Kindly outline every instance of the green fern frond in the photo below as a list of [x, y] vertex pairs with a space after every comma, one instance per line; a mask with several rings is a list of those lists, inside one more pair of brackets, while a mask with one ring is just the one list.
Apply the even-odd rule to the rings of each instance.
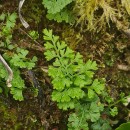
[[67, 23], [73, 24], [75, 20], [74, 15], [73, 16], [72, 11], [70, 11], [66, 8], [62, 10], [61, 11], [54, 14], [49, 13], [48, 15], [47, 13], [47, 18], [50, 20], [54, 20], [58, 22], [59, 23], [63, 21], [65, 21]]
[[[52, 33], [52, 30], [48, 30], [46, 29], [43, 31], [44, 35], [44, 39], [46, 43], [44, 44], [45, 46], [46, 51], [44, 52], [45, 58], [46, 56], [47, 61], [53, 60], [53, 65], [49, 66], [49, 68], [48, 73], [50, 77], [51, 75], [54, 92], [53, 90], [52, 94], [52, 100], [57, 102], [59, 108], [65, 110], [69, 109], [67, 108], [73, 109], [76, 102], [77, 102], [81, 99], [87, 94], [88, 98], [94, 98], [96, 94], [101, 94], [101, 93], [104, 88], [104, 84], [100, 83], [97, 79], [93, 80], [94, 70], [97, 70], [97, 66], [96, 62], [89, 60], [85, 63], [83, 61], [83, 57], [80, 53], [76, 53], [68, 47], [66, 43], [64, 41], [60, 41], [58, 36], [54, 36]], [[82, 88], [87, 89], [88, 92], [86, 94], [85, 92]]]
[[74, 0], [43, 0], [42, 4], [47, 8], [49, 14], [55, 14], [59, 12], [65, 7], [73, 1]]

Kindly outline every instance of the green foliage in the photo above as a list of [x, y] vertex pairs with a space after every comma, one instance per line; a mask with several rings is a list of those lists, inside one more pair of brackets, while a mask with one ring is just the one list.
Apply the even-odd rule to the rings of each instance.
[[3, 91], [1, 87], [0, 89], [0, 93], [4, 92]]
[[[98, 81], [98, 79], [93, 80], [94, 72], [92, 71], [97, 70], [97, 65], [95, 61], [88, 60], [85, 64], [83, 61], [82, 55], [79, 54], [81, 53], [76, 53], [68, 47], [67, 48], [67, 44], [63, 41], [59, 41], [59, 37], [52, 34], [52, 30], [49, 30], [45, 29], [44, 32], [44, 40], [46, 41], [45, 46], [46, 51], [44, 54], [47, 60], [48, 61], [53, 60], [53, 66], [49, 66], [48, 74], [51, 76], [54, 90], [52, 93], [52, 100], [57, 102], [60, 109], [62, 109], [66, 110], [67, 108], [71, 108], [71, 109], [75, 107], [75, 103], [79, 101], [78, 100], [83, 98], [86, 94], [85, 92], [86, 90], [87, 92], [88, 98], [94, 98], [96, 94], [101, 94], [101, 93], [104, 88], [104, 84]], [[85, 90], [84, 92], [83, 87]]]
[[110, 125], [108, 120], [100, 118], [98, 121], [93, 124], [92, 123], [92, 127], [91, 125], [92, 130], [112, 130], [111, 126]]
[[17, 67], [21, 68], [25, 68], [32, 69], [35, 65], [36, 60], [37, 62], [37, 58], [35, 55], [31, 60], [26, 57], [28, 53], [28, 50], [24, 50], [24, 49], [17, 48], [17, 53], [13, 55], [12, 59], [11, 57], [10, 63]]
[[[130, 2], [127, 0], [121, 0], [121, 2], [119, 2], [111, 0], [105, 0], [107, 1], [101, 0], [100, 1], [94, 0], [65, 0], [67, 1], [61, 0], [56, 0], [58, 1], [52, 0], [43, 0], [42, 3], [47, 10], [47, 17], [49, 20], [53, 20], [52, 19], [58, 22], [60, 22], [64, 21], [73, 25], [76, 20], [77, 25], [81, 25], [81, 30], [87, 30], [97, 32], [102, 31], [100, 30], [104, 31], [109, 27], [111, 22], [115, 23], [117, 28], [120, 29], [127, 29], [125, 28], [126, 24], [128, 28], [129, 25], [128, 20], [128, 15], [130, 15]], [[70, 6], [68, 6], [68, 5], [73, 2], [74, 3]], [[123, 26], [122, 24], [123, 22]]]
[[93, 122], [97, 122], [100, 118], [100, 114], [102, 110], [103, 112], [103, 106], [98, 100], [96, 101], [89, 102], [85, 104], [77, 104], [77, 106], [75, 108], [75, 113], [70, 114], [68, 121], [69, 121], [68, 124], [68, 130], [81, 130], [81, 129], [85, 130], [89, 130], [88, 125], [87, 121], [88, 123], [89, 121]]
[[50, 20], [54, 20], [58, 22], [59, 23], [63, 21], [66, 21], [64, 22], [72, 24], [75, 22], [74, 18], [75, 20], [73, 13], [72, 15], [72, 11], [71, 11], [66, 8], [61, 11], [54, 14], [50, 13], [45, 16]]
[[33, 30], [34, 31], [30, 31], [29, 34], [34, 40], [38, 39], [39, 35], [37, 31]]
[[[52, 62], [52, 65], [50, 65], [48, 71], [48, 75], [52, 78], [53, 90], [51, 97], [52, 95], [52, 100], [57, 102], [57, 104], [59, 108], [64, 110], [71, 109], [75, 109], [74, 113], [70, 114], [68, 121], [68, 129], [71, 130], [89, 130], [90, 125], [94, 130], [105, 129], [107, 129], [106, 130], [110, 128], [109, 122], [107, 121], [103, 121], [101, 117], [101, 111], [102, 113], [105, 107], [100, 101], [99, 95], [103, 95], [104, 85], [104, 80], [102, 80], [94, 79], [94, 71], [97, 70], [97, 65], [95, 61], [88, 60], [85, 64], [83, 61], [83, 56], [79, 54], [81, 53], [76, 53], [68, 47], [66, 43], [64, 41], [60, 41], [58, 36], [53, 35], [52, 30], [50, 30], [44, 29], [43, 34], [44, 32], [44, 39], [46, 43], [44, 45], [46, 50], [44, 53], [45, 57], [47, 60]], [[110, 106], [111, 110], [111, 115], [116, 116], [117, 112], [116, 106], [113, 110]], [[110, 102], [111, 104], [111, 99], [107, 98]]]
[[125, 123], [121, 124], [118, 128], [115, 129], [117, 130], [129, 130], [130, 128], [130, 122]]
[[42, 2], [44, 6], [48, 9], [48, 13], [53, 14], [54, 14], [61, 11], [61, 10], [73, 1], [74, 0], [43, 0], [43, 2]]
[[78, 116], [74, 113], [70, 115], [68, 120], [70, 123], [68, 125], [68, 130], [78, 130], [82, 129], [85, 130], [89, 130], [88, 125], [88, 124], [83, 116], [84, 115], [80, 115], [82, 116], [82, 120], [80, 116]]
[[94, 98], [95, 94], [95, 91], [97, 94], [101, 94], [101, 93], [104, 88], [104, 84], [102, 84], [97, 80], [99, 79], [95, 79], [92, 84], [88, 89], [88, 97], [90, 98]]
[[[25, 84], [23, 79], [21, 78], [19, 68], [23, 68], [32, 69], [35, 65], [36, 60], [37, 62], [37, 58], [34, 56], [31, 61], [30, 59], [26, 57], [28, 53], [28, 51], [23, 49], [17, 48], [17, 52], [11, 55], [7, 54], [9, 53], [4, 53], [4, 57], [9, 63], [13, 71], [14, 77], [13, 75], [12, 86], [10, 89], [10, 93], [14, 96], [12, 97], [16, 100], [22, 101], [23, 99], [23, 97], [22, 92], [25, 87]], [[2, 64], [0, 64], [0, 80], [2, 80], [6, 81], [8, 76], [8, 74], [4, 67], [3, 68]]]
[[1, 67], [0, 72], [0, 77], [3, 78], [7, 78], [7, 74], [8, 74], [6, 70], [6, 68], [5, 70], [3, 66], [0, 62], [0, 69]]
[[17, 100], [22, 101], [23, 99], [23, 97], [22, 92], [25, 87], [25, 84], [23, 79], [21, 78], [19, 69], [14, 69], [16, 68], [13, 69], [14, 75], [12, 82], [12, 86], [10, 92], [13, 96], [14, 99]]
[[[12, 87], [10, 89], [10, 93], [14, 96], [12, 97], [16, 100], [22, 101], [23, 99], [23, 97], [22, 92], [25, 87], [24, 81], [21, 77], [20, 75], [20, 71], [16, 68], [13, 69], [14, 75], [12, 82]], [[0, 64], [0, 69], [2, 73], [0, 75], [0, 82], [2, 80], [6, 81], [7, 79], [8, 74], [4, 67], [3, 68], [2, 64]], [[1, 86], [3, 88], [8, 86]]]
[[117, 107], [113, 107], [115, 108], [111, 108], [110, 111], [111, 116], [113, 116], [113, 117], [117, 115], [118, 114], [118, 110]]
[[42, 3], [43, 4], [46, 9], [47, 7], [47, 13], [48, 11], [47, 17], [49, 20], [53, 20], [52, 19], [58, 22], [66, 21], [64, 22], [72, 24], [73, 22], [74, 24], [74, 14], [73, 16], [72, 11], [71, 11], [67, 8], [67, 4], [68, 6], [71, 2], [72, 3], [73, 0], [56, 0], [58, 1], [52, 0], [47, 1], [49, 0], [43, 0]]
[[[58, 22], [60, 22], [64, 21], [68, 23], [73, 24], [76, 20], [77, 25], [81, 25], [81, 29], [98, 32], [102, 30], [103, 31], [104, 31], [109, 27], [111, 22], [115, 23], [117, 28], [120, 29], [125, 28], [122, 25], [122, 21], [128, 27], [129, 25], [127, 21], [128, 21], [128, 15], [130, 15], [130, 2], [127, 0], [121, 0], [121, 2], [119, 2], [111, 0], [105, 0], [107, 1], [101, 0], [100, 1], [94, 0], [52, 0], [43, 0], [42, 3], [47, 10], [47, 17], [49, 20], [53, 20], [52, 19]], [[74, 3], [70, 6], [68, 6], [68, 5], [73, 2]]]
[[[28, 53], [29, 53], [28, 51], [17, 47], [17, 49], [12, 43], [12, 38], [13, 30], [15, 26], [17, 16], [16, 13], [12, 13], [12, 14], [3, 12], [0, 16], [0, 22], [1, 20], [0, 27], [0, 47], [2, 47], [8, 50], [12, 49], [16, 49], [16, 50], [16, 51], [9, 52], [11, 51], [6, 51], [3, 55], [5, 59], [9, 64], [11, 67], [13, 71], [14, 77], [13, 75], [12, 86], [10, 89], [10, 93], [14, 96], [12, 97], [16, 100], [22, 101], [23, 99], [23, 97], [22, 92], [25, 87], [25, 85], [24, 81], [21, 77], [19, 68], [23, 68], [32, 69], [35, 65], [36, 60], [37, 62], [37, 58], [35, 56], [31, 59], [27, 58]], [[6, 70], [5, 69], [1, 63], [0, 65], [0, 87], [7, 92], [4, 93], [7, 93], [8, 91], [8, 90], [4, 88], [7, 87], [5, 84], [6, 79], [7, 81], [8, 74]]]
[[118, 115], [118, 110], [117, 106], [119, 103], [123, 103], [123, 105], [127, 106], [130, 102], [130, 95], [126, 96], [125, 93], [121, 92], [119, 96], [119, 99], [114, 100], [110, 95], [107, 95], [109, 94], [105, 92], [101, 95], [104, 97], [106, 104], [108, 104], [108, 107], [105, 108], [109, 111], [109, 115], [113, 116], [111, 117], [116, 117], [114, 116]]
[[0, 40], [1, 38], [0, 43], [0, 47], [4, 47], [9, 49], [13, 49], [14, 47], [15, 46], [11, 45], [12, 33], [13, 29], [15, 26], [17, 16], [16, 13], [11, 13], [13, 14], [7, 13], [9, 14], [5, 13], [2, 13], [0, 16], [0, 22], [1, 20], [0, 27]]

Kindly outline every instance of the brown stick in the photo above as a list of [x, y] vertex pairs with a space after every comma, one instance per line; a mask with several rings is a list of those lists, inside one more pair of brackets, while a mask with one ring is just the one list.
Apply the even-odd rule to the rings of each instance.
[[0, 61], [4, 66], [8, 72], [8, 76], [9, 74], [7, 81], [6, 80], [7, 87], [11, 87], [11, 85], [12, 87], [11, 82], [13, 78], [13, 72], [9, 66], [1, 55], [0, 53]]
[[117, 64], [117, 68], [120, 70], [126, 71], [130, 71], [130, 66], [128, 65], [119, 64], [118, 66]]

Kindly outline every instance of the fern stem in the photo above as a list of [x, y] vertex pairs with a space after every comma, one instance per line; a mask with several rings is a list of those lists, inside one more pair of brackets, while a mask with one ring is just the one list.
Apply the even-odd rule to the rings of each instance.
[[78, 129], [83, 119], [84, 114], [85, 110], [83, 109], [81, 120], [79, 122], [78, 127]]

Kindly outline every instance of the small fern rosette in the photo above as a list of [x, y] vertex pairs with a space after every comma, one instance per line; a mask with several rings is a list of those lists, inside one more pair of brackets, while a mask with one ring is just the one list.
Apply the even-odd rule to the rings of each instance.
[[87, 94], [88, 98], [92, 98], [96, 95], [94, 94], [100, 94], [101, 92], [104, 88], [104, 84], [101, 84], [97, 79], [93, 80], [94, 71], [97, 70], [97, 65], [95, 61], [88, 60], [85, 64], [83, 61], [83, 59], [82, 55], [79, 54], [81, 53], [76, 53], [68, 47], [66, 43], [63, 41], [59, 41], [59, 37], [52, 34], [52, 30], [49, 30], [45, 29], [43, 33], [44, 33], [44, 40], [46, 41], [45, 46], [46, 51], [44, 54], [48, 62], [49, 61], [53, 61], [53, 65], [50, 65], [49, 68], [48, 73], [51, 78], [52, 78], [52, 82], [54, 90], [52, 93], [52, 100], [57, 102], [58, 103], [58, 107], [61, 109], [67, 110], [67, 108], [69, 108], [73, 109], [78, 100], [83, 98], [86, 94], [84, 90], [82, 88], [87, 89]]

